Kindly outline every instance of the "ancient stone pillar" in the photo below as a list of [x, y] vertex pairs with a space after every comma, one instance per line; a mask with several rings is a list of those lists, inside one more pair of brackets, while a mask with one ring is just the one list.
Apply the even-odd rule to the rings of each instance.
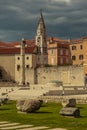
[[25, 45], [26, 43], [24, 39], [22, 39], [21, 44], [21, 49], [20, 47], [21, 51], [20, 49], [21, 62], [21, 85], [25, 85]]

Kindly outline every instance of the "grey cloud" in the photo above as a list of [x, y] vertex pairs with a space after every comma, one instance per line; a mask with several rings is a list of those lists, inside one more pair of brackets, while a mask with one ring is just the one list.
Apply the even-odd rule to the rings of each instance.
[[87, 28], [86, 30], [87, 22], [87, 1], [85, 0], [6, 0], [0, 0], [0, 39], [4, 41], [10, 41], [14, 40], [15, 41], [21, 39], [21, 37], [24, 37], [28, 39], [30, 38], [34, 38], [36, 34], [37, 24], [39, 19], [40, 11], [41, 7], [43, 10], [43, 14], [46, 25], [47, 31], [47, 35], [49, 36], [53, 36], [63, 38], [70, 38], [68, 37], [76, 38], [80, 37], [84, 35], [87, 35]]

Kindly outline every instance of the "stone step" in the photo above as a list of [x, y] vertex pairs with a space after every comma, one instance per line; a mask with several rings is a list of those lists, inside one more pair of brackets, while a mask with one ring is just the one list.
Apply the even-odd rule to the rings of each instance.
[[30, 128], [18, 129], [21, 130], [44, 130], [48, 128], [49, 127], [42, 126], [40, 127], [34, 127]]
[[48, 129], [51, 130], [67, 130], [63, 128], [54, 128], [52, 129]]
[[32, 125], [17, 125], [15, 126], [10, 126], [9, 128], [9, 126], [1, 128], [0, 129], [1, 130], [9, 130], [21, 128], [25, 128], [28, 127], [26, 128], [34, 126]]
[[51, 128], [44, 126], [36, 126], [36, 127], [32, 125], [23, 125], [19, 123], [12, 123], [5, 121], [1, 121], [0, 124], [0, 130], [67, 130], [63, 128]]
[[0, 124], [0, 127], [5, 127], [10, 126], [19, 125], [19, 123], [6, 123], [4, 124]]
[[0, 124], [5, 124], [9, 122], [6, 121], [1, 121]]

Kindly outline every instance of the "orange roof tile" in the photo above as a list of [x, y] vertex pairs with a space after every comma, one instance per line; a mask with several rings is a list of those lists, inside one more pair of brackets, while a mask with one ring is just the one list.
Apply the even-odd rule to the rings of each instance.
[[7, 45], [7, 44], [3, 42], [0, 42], [0, 47], [8, 46]]
[[84, 39], [87, 39], [87, 36], [84, 36], [84, 37], [74, 40], [72, 40], [72, 43], [82, 43]]
[[[20, 52], [20, 48], [15, 48], [17, 47], [11, 48], [9, 47], [5, 48], [7, 47], [4, 47], [0, 48], [0, 54], [19, 54]], [[37, 46], [34, 46], [30, 47], [26, 47], [25, 49], [25, 53], [34, 53], [34, 51], [36, 47]]]
[[64, 40], [57, 38], [51, 37], [53, 38], [48, 38], [49, 42], [55, 44], [56, 43], [60, 44], [69, 43], [69, 41], [68, 40]]

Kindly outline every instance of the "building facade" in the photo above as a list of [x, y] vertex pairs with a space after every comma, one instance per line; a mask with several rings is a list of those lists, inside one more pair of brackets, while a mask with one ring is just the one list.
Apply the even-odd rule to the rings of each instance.
[[[23, 58], [24, 58], [24, 67], [23, 65], [23, 61], [21, 53], [21, 49], [20, 48], [12, 47], [14, 48], [5, 47], [7, 48], [2, 47], [4, 48], [0, 48], [0, 67], [2, 71], [1, 70], [2, 75], [1, 73], [2, 76], [1, 79], [9, 81], [13, 81], [20, 82], [18, 81], [22, 82], [22, 79], [20, 78], [24, 77], [23, 74], [25, 72], [21, 72], [24, 71], [24, 70], [28, 72], [29, 69], [34, 68], [35, 68], [37, 64], [36, 65], [37, 53], [37, 49], [34, 45], [34, 47], [28, 47], [26, 48], [25, 46], [25, 54]], [[28, 82], [27, 80], [26, 82]]]
[[71, 63], [71, 55], [69, 47], [69, 45], [68, 41], [66, 41], [56, 38], [49, 38], [47, 43], [48, 47], [48, 64], [50, 65], [54, 65], [52, 66], [57, 65], [55, 66], [60, 65], [70, 65]]
[[70, 43], [70, 51], [71, 53], [72, 65], [83, 65], [84, 67], [84, 73], [87, 74], [87, 37], [83, 37], [83, 38], [75, 40], [71, 40]]

